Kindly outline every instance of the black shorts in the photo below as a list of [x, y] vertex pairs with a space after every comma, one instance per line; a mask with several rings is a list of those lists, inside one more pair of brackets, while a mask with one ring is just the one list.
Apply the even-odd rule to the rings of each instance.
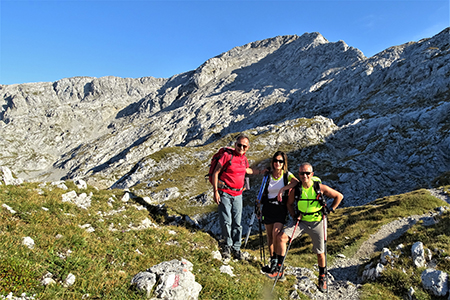
[[276, 205], [268, 203], [267, 203], [263, 205], [262, 212], [263, 220], [263, 224], [269, 224], [280, 223], [285, 224], [286, 222], [288, 212], [287, 207], [286, 205]]

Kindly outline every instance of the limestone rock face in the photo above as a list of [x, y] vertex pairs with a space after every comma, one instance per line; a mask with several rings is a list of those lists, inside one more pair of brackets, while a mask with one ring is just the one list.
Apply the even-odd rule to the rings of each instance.
[[[310, 161], [324, 182], [340, 190], [345, 196], [344, 205], [358, 205], [386, 195], [396, 194], [429, 184], [432, 179], [449, 170], [450, 162], [450, 54], [447, 28], [435, 36], [389, 48], [369, 58], [343, 41], [330, 42], [318, 33], [306, 33], [300, 36], [280, 36], [239, 46], [210, 59], [194, 70], [165, 79], [152, 78], [82, 77], [67, 78], [51, 83], [36, 83], [0, 86], [0, 166], [6, 166], [21, 178], [53, 180], [78, 178], [102, 187], [130, 188], [137, 186], [152, 189], [156, 182], [166, 183], [165, 188], [178, 188], [181, 197], [194, 197], [204, 192], [189, 188], [204, 175], [203, 169], [194, 169], [194, 162], [206, 169], [210, 158], [219, 145], [203, 147], [219, 140], [232, 141], [234, 134], [245, 131], [253, 140], [248, 155], [253, 163], [267, 160], [277, 148], [287, 151], [290, 158], [291, 171], [295, 172], [299, 162]], [[197, 170], [198, 174], [192, 174], [182, 183], [167, 184], [168, 174], [187, 167]], [[161, 158], [155, 155], [163, 149], [179, 149]]]

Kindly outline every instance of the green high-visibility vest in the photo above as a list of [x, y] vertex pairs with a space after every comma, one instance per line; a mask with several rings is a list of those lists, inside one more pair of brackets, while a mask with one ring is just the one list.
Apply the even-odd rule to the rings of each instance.
[[316, 190], [320, 191], [319, 185], [320, 179], [316, 180], [313, 179], [314, 183], [310, 188], [304, 188], [301, 184], [299, 190], [301, 193], [297, 203], [298, 210], [302, 215], [302, 221], [312, 222], [321, 221], [322, 219], [322, 207], [317, 200], [317, 194]]

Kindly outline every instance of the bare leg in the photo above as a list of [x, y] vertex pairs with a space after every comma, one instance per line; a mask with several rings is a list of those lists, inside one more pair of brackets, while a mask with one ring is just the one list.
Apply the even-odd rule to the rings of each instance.
[[276, 253], [282, 256], [284, 256], [286, 251], [286, 244], [288, 243], [289, 239], [289, 238], [284, 232], [280, 232], [277, 237], [278, 240]]
[[319, 254], [317, 254], [318, 260], [318, 266], [321, 267], [325, 267], [325, 254], [323, 253]]
[[273, 243], [274, 251], [277, 255], [278, 254], [279, 246], [279, 241], [278, 237], [281, 233], [283, 228], [283, 224], [278, 222], [273, 224], [272, 237], [273, 235]]

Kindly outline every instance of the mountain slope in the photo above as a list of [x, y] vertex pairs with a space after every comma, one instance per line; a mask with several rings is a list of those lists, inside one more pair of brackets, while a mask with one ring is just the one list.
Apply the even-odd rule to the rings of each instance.
[[[110, 77], [98, 78], [68, 78], [56, 82], [1, 86], [0, 92], [2, 96], [0, 165], [6, 165], [22, 176], [57, 178], [83, 177], [106, 187], [113, 186], [125, 188], [144, 183], [149, 187], [146, 193], [157, 191], [154, 184], [158, 177], [170, 178], [170, 174], [188, 165], [195, 165], [195, 179], [175, 181], [171, 184], [182, 191], [181, 196], [190, 197], [200, 194], [207, 189], [206, 183], [190, 191], [192, 181], [200, 182], [212, 153], [219, 147], [233, 140], [233, 134], [244, 131], [251, 136], [252, 146], [248, 154], [253, 163], [263, 163], [277, 148], [289, 151], [292, 172], [300, 161], [311, 160], [320, 177], [346, 195], [346, 205], [362, 204], [379, 197], [410, 190], [428, 184], [434, 178], [450, 169], [450, 90], [449, 27], [434, 37], [390, 48], [370, 58], [341, 41], [332, 44], [318, 33], [306, 33], [301, 36], [281, 36], [241, 46], [210, 59], [197, 69], [168, 79], [144, 78], [135, 79]], [[154, 158], [164, 152], [161, 159]]]

